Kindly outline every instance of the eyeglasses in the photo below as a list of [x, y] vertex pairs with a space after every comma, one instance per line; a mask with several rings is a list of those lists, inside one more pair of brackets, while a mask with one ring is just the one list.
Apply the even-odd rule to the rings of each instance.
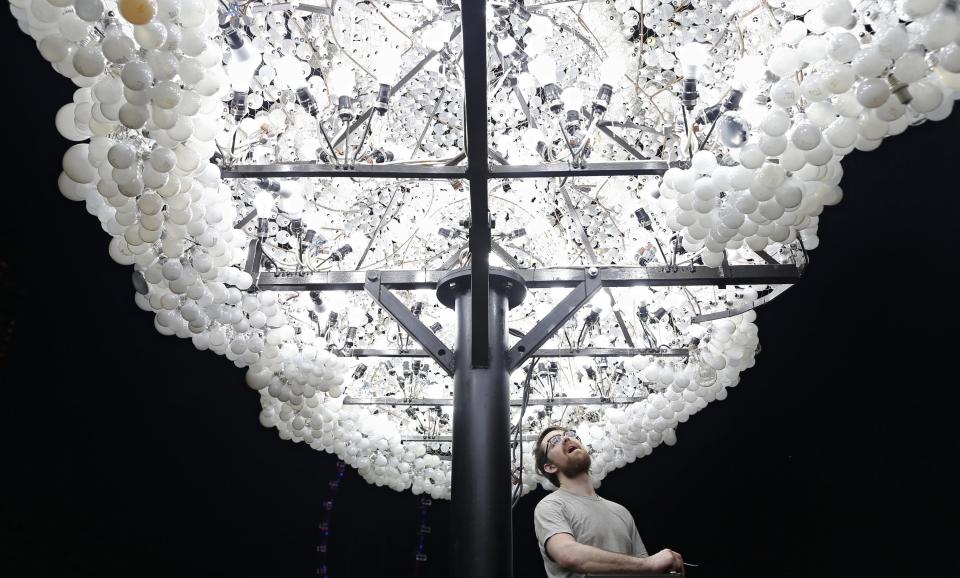
[[553, 447], [561, 442], [564, 437], [575, 438], [578, 442], [581, 441], [577, 435], [575, 430], [567, 430], [561, 434], [559, 433], [552, 436], [547, 440], [547, 451], [549, 452]]

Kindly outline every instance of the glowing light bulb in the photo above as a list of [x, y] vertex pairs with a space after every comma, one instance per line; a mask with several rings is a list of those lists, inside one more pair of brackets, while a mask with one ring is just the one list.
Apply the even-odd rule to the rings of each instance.
[[453, 24], [445, 20], [438, 20], [434, 25], [424, 31], [422, 37], [425, 46], [430, 50], [439, 51], [443, 49], [452, 36], [453, 30]]
[[707, 61], [709, 49], [708, 45], [694, 42], [691, 42], [680, 47], [676, 52], [677, 55], [683, 68], [683, 77], [692, 79], [696, 78], [699, 68]]
[[400, 76], [401, 72], [402, 58], [398, 52], [391, 50], [383, 50], [378, 53], [373, 61], [373, 66], [377, 82], [389, 86], [393, 86]]
[[626, 70], [626, 63], [624, 59], [621, 55], [611, 55], [600, 65], [600, 82], [615, 88], [623, 78]]
[[555, 60], [547, 54], [542, 54], [529, 63], [528, 68], [529, 72], [535, 77], [541, 86], [545, 86], [551, 84], [556, 84], [557, 80], [557, 69]]
[[249, 42], [245, 42], [238, 31], [227, 40], [231, 47], [231, 57], [225, 68], [234, 92], [247, 92], [254, 74], [262, 61], [262, 56], [259, 50]]
[[262, 219], [269, 218], [274, 206], [275, 202], [273, 194], [267, 191], [260, 191], [255, 196], [252, 201], [254, 208], [257, 212], [257, 216]]
[[349, 68], [345, 66], [339, 66], [331, 71], [328, 77], [331, 93], [337, 97], [352, 96], [355, 89], [355, 79], [353, 71]]
[[273, 65], [277, 73], [276, 84], [282, 88], [296, 90], [307, 86], [307, 82], [304, 67], [304, 63], [295, 57], [290, 55], [286, 55], [276, 60]]
[[734, 81], [747, 89], [754, 87], [763, 77], [766, 69], [762, 58], [757, 55], [747, 55], [742, 58], [735, 68]]
[[565, 110], [579, 112], [583, 106], [583, 100], [584, 100], [582, 91], [578, 88], [574, 87], [568, 87], [561, 92], [561, 99], [564, 105]]

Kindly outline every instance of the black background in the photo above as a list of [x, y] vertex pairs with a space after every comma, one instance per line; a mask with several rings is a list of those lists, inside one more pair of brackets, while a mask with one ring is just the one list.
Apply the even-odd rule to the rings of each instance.
[[[670, 546], [701, 567], [689, 570], [692, 577], [851, 576], [905, 577], [959, 575], [956, 553], [958, 497], [956, 412], [957, 372], [955, 284], [957, 213], [958, 117], [914, 127], [871, 153], [853, 153], [844, 163], [844, 200], [821, 216], [821, 243], [801, 284], [758, 312], [762, 352], [726, 401], [714, 403], [678, 429], [679, 442], [608, 476], [598, 492], [630, 509], [650, 551]], [[315, 576], [323, 498], [336, 471], [336, 457], [281, 439], [258, 424], [259, 397], [243, 383], [243, 372], [219, 356], [195, 350], [190, 342], [156, 333], [150, 315], [135, 307], [129, 269], [115, 264], [107, 254], [108, 237], [82, 206], [62, 198], [55, 185], [66, 143], [54, 130], [55, 110], [70, 100], [72, 85], [43, 62], [33, 42], [3, 15], [5, 64], [0, 272], [3, 287], [0, 373], [3, 429], [2, 560], [8, 576]], [[419, 518], [415, 496], [368, 485], [349, 467], [334, 506], [329, 558], [331, 577], [412, 576]], [[543, 491], [523, 498], [514, 516], [515, 577], [544, 576], [532, 527], [532, 510]], [[449, 566], [449, 502], [437, 501], [428, 510], [432, 527], [420, 576], [456, 576]]]

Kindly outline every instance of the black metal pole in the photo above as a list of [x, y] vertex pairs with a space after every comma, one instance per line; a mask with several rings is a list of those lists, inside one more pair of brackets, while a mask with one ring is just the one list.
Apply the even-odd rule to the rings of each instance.
[[[487, 141], [487, 80], [485, 0], [464, 0], [461, 4], [463, 32], [464, 87], [465, 101], [465, 142], [467, 157], [466, 175], [469, 181], [471, 204], [471, 213], [469, 245], [471, 255], [472, 287], [488, 286], [489, 256], [491, 248], [491, 228], [489, 217], [487, 180], [489, 176]], [[487, 334], [486, 303], [487, 291], [476, 293], [471, 306], [474, 312], [471, 325], [474, 335], [471, 345], [471, 363], [477, 367], [484, 367], [491, 363], [489, 358], [492, 353], [491, 344], [484, 343], [481, 336]]]
[[507, 329], [507, 310], [521, 302], [526, 291], [522, 278], [515, 273], [493, 269], [490, 276], [486, 316], [488, 323], [489, 363], [484, 368], [473, 365], [473, 293], [471, 289], [471, 271], [466, 269], [452, 273], [438, 284], [438, 296], [441, 302], [455, 308], [458, 320], [454, 380], [452, 491], [452, 575], [461, 578], [510, 578], [512, 574], [512, 542], [509, 431], [509, 376], [506, 364]]

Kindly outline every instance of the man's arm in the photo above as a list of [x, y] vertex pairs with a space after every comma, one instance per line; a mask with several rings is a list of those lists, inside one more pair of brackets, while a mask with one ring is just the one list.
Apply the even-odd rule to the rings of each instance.
[[682, 571], [682, 559], [678, 553], [665, 549], [652, 556], [642, 558], [608, 551], [600, 548], [578, 543], [571, 534], [559, 533], [549, 538], [545, 546], [550, 557], [565, 569], [585, 574], [594, 573], [656, 573], [674, 570]]

